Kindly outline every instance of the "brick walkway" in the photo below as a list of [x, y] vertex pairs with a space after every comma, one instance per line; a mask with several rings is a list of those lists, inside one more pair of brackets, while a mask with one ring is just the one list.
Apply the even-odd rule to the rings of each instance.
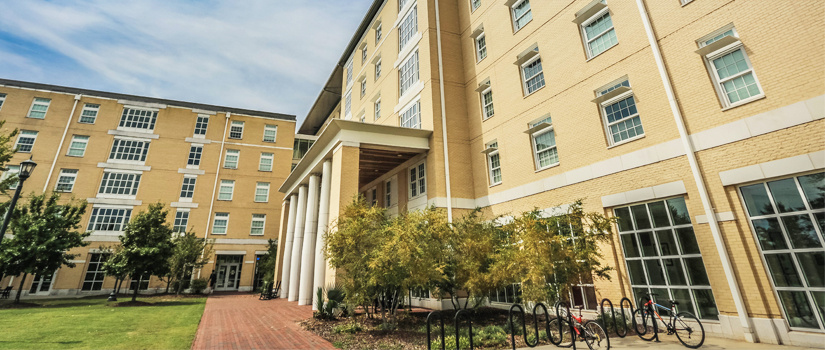
[[284, 298], [265, 301], [258, 300], [258, 294], [242, 293], [212, 295], [208, 297], [203, 315], [192, 348], [193, 349], [335, 349], [329, 342], [301, 328], [296, 322], [312, 316], [311, 306], [298, 306], [296, 302], [287, 302]]

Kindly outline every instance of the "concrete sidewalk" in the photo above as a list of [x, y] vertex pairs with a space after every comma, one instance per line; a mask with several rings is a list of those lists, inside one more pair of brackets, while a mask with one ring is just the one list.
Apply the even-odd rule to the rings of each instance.
[[[683, 350], [688, 349], [681, 344], [675, 336], [660, 335], [661, 341], [657, 343], [645, 341], [636, 336], [630, 336], [623, 338], [610, 337], [611, 345], [611, 349], [645, 349], [668, 350]], [[792, 346], [785, 346], [773, 344], [750, 343], [723, 338], [710, 337], [706, 337], [704, 344], [698, 349], [705, 350], [738, 349], [769, 350], [792, 350], [815, 349], [825, 349], [825, 345], [819, 348], [808, 348]], [[525, 350], [527, 349], [548, 350], [561, 348], [552, 345], [533, 348], [520, 348]], [[578, 341], [576, 345], [578, 350], [588, 349], [586, 344]]]

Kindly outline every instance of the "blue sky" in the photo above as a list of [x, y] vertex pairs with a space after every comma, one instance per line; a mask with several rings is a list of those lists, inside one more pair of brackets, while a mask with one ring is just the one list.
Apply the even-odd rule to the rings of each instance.
[[0, 77], [11, 79], [276, 112], [294, 114], [301, 120], [307, 113], [372, 0], [217, 0], [194, 1], [150, 0], [123, 1], [105, 0], [0, 0]]

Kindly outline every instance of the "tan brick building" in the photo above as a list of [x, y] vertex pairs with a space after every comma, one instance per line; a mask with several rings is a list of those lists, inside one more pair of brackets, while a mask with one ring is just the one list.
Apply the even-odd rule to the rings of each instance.
[[[457, 215], [476, 207], [486, 207], [491, 217], [541, 208], [550, 216], [578, 198], [585, 199], [585, 209], [622, 218], [605, 262], [616, 269], [611, 281], [582, 281], [570, 298], [591, 311], [603, 297], [617, 300], [651, 291], [680, 300], [683, 310], [692, 311], [704, 321], [707, 332], [721, 336], [769, 343], [820, 345], [825, 341], [825, 174], [825, 59], [822, 1], [601, 0], [375, 0], [362, 21], [298, 133], [317, 139], [280, 188], [284, 195], [279, 274], [283, 284], [282, 296], [310, 305], [314, 288], [332, 281], [335, 275], [318, 255], [319, 237], [353, 195], [360, 193], [392, 214], [433, 204]], [[489, 296], [494, 306], [519, 300], [516, 285]], [[439, 308], [446, 304], [423, 291], [414, 296], [412, 304]]]
[[[276, 189], [288, 175], [292, 157], [295, 116], [289, 115], [17, 81], [0, 80], [0, 118], [6, 121], [6, 132], [16, 128], [19, 132], [14, 141], [18, 151], [8, 165], [13, 173], [21, 161], [30, 157], [39, 165], [24, 185], [24, 195], [56, 190], [64, 198], [85, 199], [90, 203], [81, 225], [92, 232], [89, 246], [72, 250], [77, 255], [75, 268], [61, 268], [50, 276], [29, 276], [24, 286], [24, 296], [85, 295], [109, 293], [114, 285], [114, 278], [103, 276], [101, 262], [105, 257], [98, 248], [115, 244], [128, 219], [157, 201], [163, 203], [169, 208], [169, 221], [178, 230], [192, 230], [200, 236], [215, 240], [214, 254], [205, 268], [193, 274], [206, 278], [217, 268], [215, 290], [251, 290], [256, 283], [257, 257], [266, 253], [267, 239], [277, 239], [282, 198]], [[150, 291], [165, 290], [166, 284], [153, 277], [139, 286]], [[5, 277], [0, 286], [19, 285], [20, 276]], [[137, 286], [137, 282], [123, 284], [128, 290]]]

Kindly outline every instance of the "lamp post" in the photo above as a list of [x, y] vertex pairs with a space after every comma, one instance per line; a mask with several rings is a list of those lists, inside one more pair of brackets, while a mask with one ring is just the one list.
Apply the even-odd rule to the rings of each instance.
[[8, 208], [7, 209], [2, 226], [0, 229], [0, 244], [1, 244], [10, 221], [12, 214], [14, 208], [22, 190], [24, 181], [29, 178], [34, 169], [38, 165], [30, 159], [20, 163], [20, 166], [18, 176], [19, 181], [13, 197]]

